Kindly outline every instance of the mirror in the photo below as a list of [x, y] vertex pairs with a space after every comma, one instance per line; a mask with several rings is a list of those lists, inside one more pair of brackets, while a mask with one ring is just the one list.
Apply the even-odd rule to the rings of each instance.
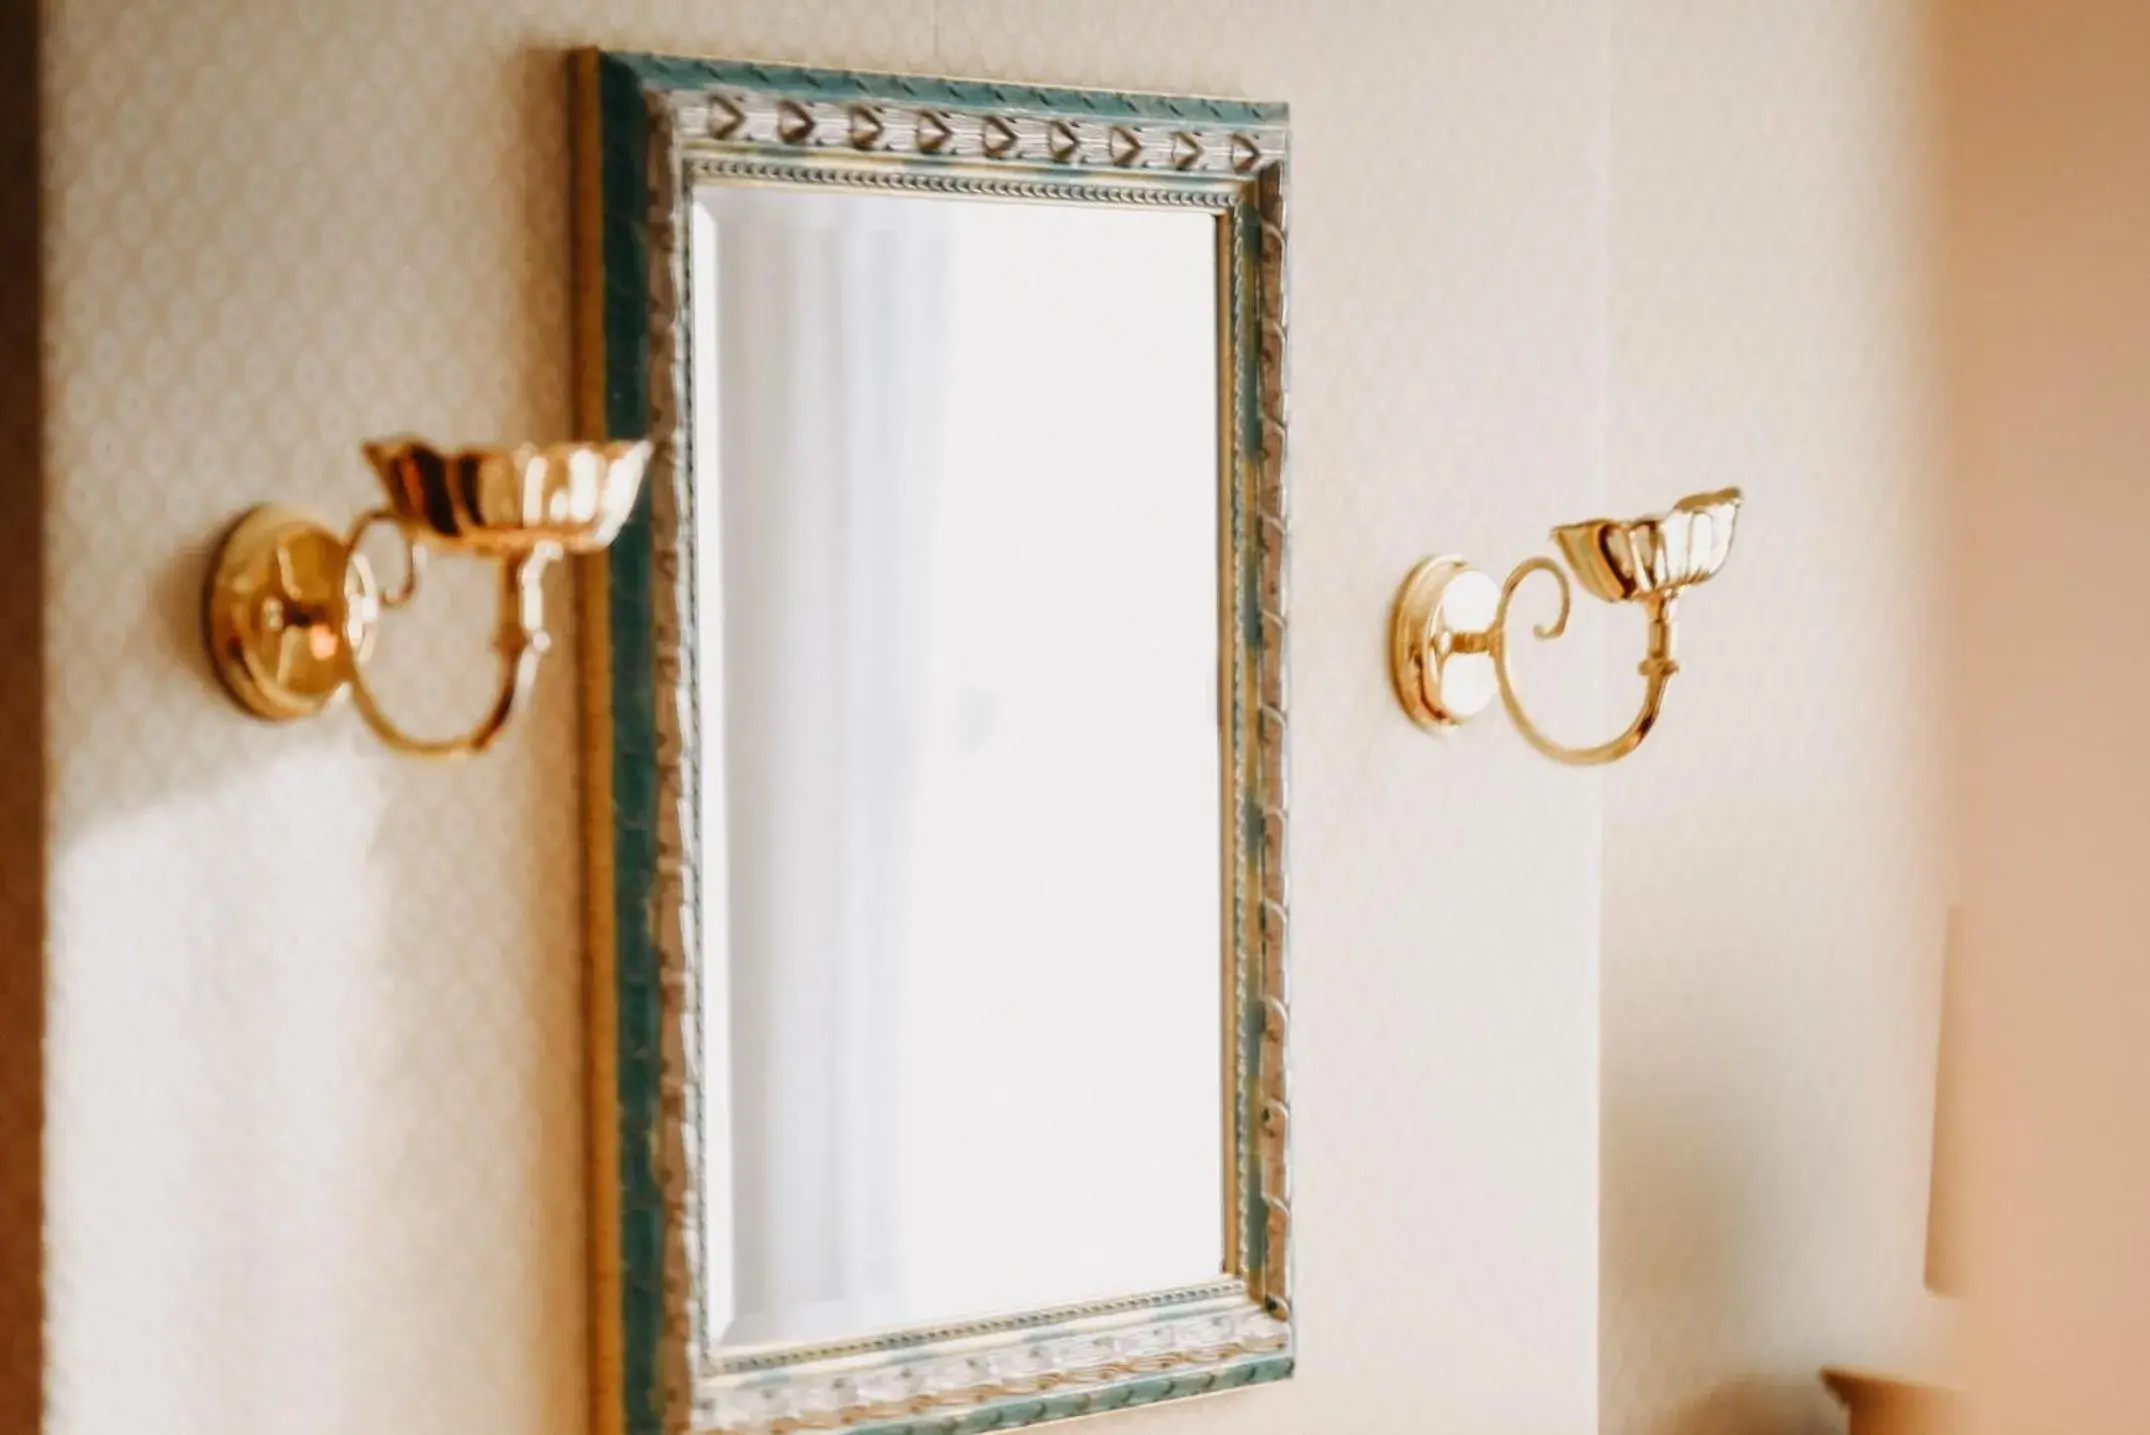
[[[702, 697], [704, 1208], [712, 1338], [724, 1346], [798, 1340], [1186, 1285], [1223, 1272], [1221, 749], [1219, 741], [1215, 222], [1204, 213], [712, 186], [695, 193], [689, 291], [696, 334], [693, 467]], [[1070, 1168], [1069, 1146], [1115, 1152]]]
[[647, 506], [619, 537], [589, 610], [595, 902], [600, 1402], [621, 1430], [717, 1430], [997, 1428], [1279, 1378], [1290, 1371], [1284, 943], [1282, 107], [592, 54], [580, 62], [588, 427], [654, 441]]

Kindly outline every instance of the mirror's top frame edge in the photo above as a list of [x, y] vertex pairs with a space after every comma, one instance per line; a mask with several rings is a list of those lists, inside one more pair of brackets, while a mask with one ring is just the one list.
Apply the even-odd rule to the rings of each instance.
[[[1061, 197], [1143, 201], [1164, 188], [1204, 193], [1230, 224], [1228, 374], [1235, 443], [1225, 482], [1235, 609], [1224, 633], [1236, 679], [1231, 730], [1241, 777], [1235, 1024], [1243, 1048], [1235, 1185], [1246, 1225], [1232, 1278], [1243, 1280], [1256, 1346], [1143, 1369], [1139, 1360], [1108, 1381], [1007, 1389], [982, 1404], [854, 1421], [843, 1428], [882, 1435], [1001, 1428], [1286, 1377], [1292, 1368], [1286, 1023], [1285, 310], [1284, 222], [1288, 107], [1279, 104], [587, 50], [575, 52], [579, 422], [591, 436], [659, 436], [674, 505], [687, 501], [673, 448], [683, 399], [668, 382], [681, 356], [659, 352], [685, 276], [651, 260], [670, 247], [676, 264], [679, 192], [653, 207], [652, 185], [681, 184], [686, 156], [716, 154], [778, 162], [785, 178], [825, 178], [849, 166], [927, 168], [962, 193], [1019, 170]], [[667, 484], [654, 472], [642, 510], [607, 560], [582, 576], [590, 853], [593, 1428], [610, 1435], [711, 1428], [691, 1226], [696, 1092], [676, 989], [694, 975], [657, 956], [659, 944], [685, 947], [697, 907], [676, 832], [679, 805], [691, 796], [681, 721], [649, 687], [669, 628], [675, 671], [680, 637], [675, 557], [652, 549], [652, 508], [667, 505]], [[842, 128], [906, 105], [894, 153], [875, 132]], [[943, 154], [921, 151], [918, 116], [931, 111], [956, 140]], [[1048, 1333], [1071, 1331], [1130, 1301], [1101, 1303]], [[1023, 1324], [1002, 1320], [958, 1323], [984, 1334]], [[714, 135], [742, 99], [741, 133]], [[888, 1343], [869, 1337], [847, 1345], [861, 1352]]]
[[577, 61], [617, 68], [646, 93], [673, 93], [734, 87], [779, 97], [835, 102], [850, 100], [870, 104], [904, 103], [969, 109], [1021, 111], [1203, 125], [1285, 127], [1290, 111], [1286, 102], [1118, 89], [1086, 88], [992, 79], [937, 76], [862, 68], [831, 68], [788, 62], [699, 57], [635, 51], [586, 50], [576, 52]]

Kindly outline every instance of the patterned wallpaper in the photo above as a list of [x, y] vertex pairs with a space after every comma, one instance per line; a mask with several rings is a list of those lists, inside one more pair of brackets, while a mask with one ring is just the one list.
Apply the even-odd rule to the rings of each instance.
[[[584, 1425], [580, 895], [572, 673], [555, 663], [530, 721], [482, 762], [439, 769], [390, 758], [346, 718], [271, 732], [234, 713], [197, 657], [195, 597], [207, 546], [238, 508], [269, 495], [346, 513], [367, 494], [356, 441], [403, 428], [450, 438], [559, 433], [569, 416], [563, 49], [585, 43], [1288, 99], [1294, 118], [1295, 1121], [1302, 1373], [1287, 1387], [1125, 1417], [1131, 1430], [1583, 1432], [1597, 1419], [1599, 781], [1542, 764], [1495, 725], [1435, 745], [1394, 712], [1381, 665], [1385, 605], [1410, 561], [1440, 546], [1518, 555], [1553, 521], [1605, 506], [1611, 284], [1615, 20], [1637, 8], [1587, 0], [1186, 0], [1169, 8], [1135, 0], [45, 0], [44, 400], [0, 407], [13, 429], [45, 424], [42, 670], [0, 705], [40, 736], [47, 835], [0, 891], [7, 934], [45, 933], [41, 1007], [10, 968], [7, 1036], [43, 1020], [45, 1068], [0, 1067], [0, 1111], [17, 1132], [42, 1099], [48, 1428], [66, 1435], [569, 1433]], [[439, 591], [384, 642], [395, 696], [444, 725], [473, 701], [482, 619]], [[1594, 712], [1601, 678], [1583, 636], [1530, 672], [1555, 717]], [[1700, 683], [1633, 784], [1692, 778]], [[1695, 647], [1722, 662], [1762, 592], [1744, 608], [1698, 609]], [[19, 1262], [7, 1262], [0, 1352], [34, 1348]], [[0, 597], [34, 608], [37, 564], [0, 565]], [[1856, 37], [1801, 60], [1830, 75], [1873, 58]], [[22, 1397], [27, 1361], [0, 1366], [0, 1400]]]
[[[1596, 784], [1551, 771], [1493, 730], [1443, 750], [1393, 713], [1380, 664], [1384, 607], [1408, 562], [1442, 541], [1510, 552], [1555, 515], [1597, 506], [1601, 414], [1603, 22], [1594, 3], [1362, 5], [925, 0], [712, 4], [707, 0], [60, 1], [47, 35], [51, 425], [47, 527], [51, 782], [47, 1188], [50, 1428], [71, 1435], [573, 1432], [583, 1421], [581, 1046], [573, 686], [563, 666], [545, 674], [534, 719], [485, 761], [443, 770], [391, 758], [347, 720], [269, 732], [238, 717], [213, 691], [195, 650], [194, 595], [208, 543], [237, 508], [271, 494], [345, 512], [367, 492], [355, 442], [401, 428], [453, 437], [560, 432], [569, 402], [563, 47], [580, 42], [1279, 97], [1296, 108], [1297, 1051], [1304, 1376], [1286, 1389], [1153, 1414], [1152, 1428], [1304, 1431], [1327, 1409], [1373, 1429], [1580, 1430], [1592, 1419], [1594, 1376]], [[449, 718], [479, 625], [423, 616], [385, 637], [410, 702]], [[1547, 676], [1584, 700], [1598, 676], [1583, 663]]]

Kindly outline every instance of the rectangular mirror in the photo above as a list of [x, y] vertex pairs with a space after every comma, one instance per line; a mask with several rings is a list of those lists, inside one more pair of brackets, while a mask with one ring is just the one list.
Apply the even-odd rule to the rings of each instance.
[[656, 441], [645, 503], [585, 596], [592, 777], [594, 1218], [601, 1429], [979, 1431], [1252, 1384], [1289, 1374], [1284, 828], [1283, 107], [593, 53], [578, 58], [584, 420], [591, 432]]

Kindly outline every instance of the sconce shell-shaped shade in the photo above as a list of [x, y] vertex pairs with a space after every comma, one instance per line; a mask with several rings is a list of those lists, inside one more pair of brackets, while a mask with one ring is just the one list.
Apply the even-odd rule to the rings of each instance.
[[516, 556], [550, 543], [570, 555], [600, 551], [610, 543], [633, 509], [650, 454], [648, 442], [525, 444], [444, 452], [411, 437], [366, 443], [365, 453], [379, 475], [396, 517], [417, 534], [446, 549], [493, 556]]
[[1737, 488], [1685, 497], [1666, 513], [1627, 521], [1599, 519], [1554, 528], [1551, 536], [1582, 586], [1597, 598], [1611, 603], [1667, 595], [1706, 580], [1721, 568], [1729, 556], [1742, 496]]

